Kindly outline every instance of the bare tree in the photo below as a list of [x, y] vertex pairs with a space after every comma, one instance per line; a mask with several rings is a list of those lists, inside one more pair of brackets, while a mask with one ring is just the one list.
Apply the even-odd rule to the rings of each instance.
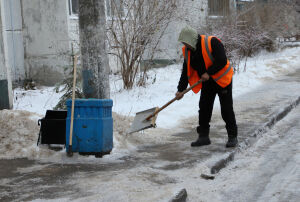
[[[276, 50], [277, 40], [278, 38], [297, 34], [297, 23], [296, 18], [297, 13], [295, 7], [295, 0], [273, 0], [263, 1], [257, 0], [252, 2], [245, 2], [243, 9], [239, 10], [236, 12], [231, 13], [225, 17], [215, 19], [206, 27], [207, 33], [214, 35], [220, 38], [224, 44], [228, 56], [235, 69], [239, 72], [241, 59], [245, 59], [247, 62], [247, 57], [252, 56], [260, 50], [264, 49], [270, 51]], [[246, 63], [245, 61], [244, 70], [246, 69]], [[202, 30], [205, 28], [199, 28]]]
[[287, 37], [295, 34], [300, 31], [298, 25], [299, 23], [297, 17], [299, 14], [296, 9], [296, 0], [275, 0], [261, 1], [257, 0], [244, 9], [243, 11], [239, 12], [237, 18], [242, 21], [246, 22], [247, 26], [251, 26], [258, 30], [268, 33], [270, 37], [274, 38], [281, 37]]
[[95, 98], [104, 99], [110, 97], [109, 82], [109, 72], [108, 59], [106, 51], [106, 47], [105, 43], [106, 37], [106, 29], [105, 0], [79, 0], [79, 23], [80, 37], [82, 69], [83, 87], [83, 91], [86, 98]]
[[[124, 88], [130, 89], [134, 84], [138, 72], [145, 53], [146, 51], [148, 59], [152, 60], [155, 52], [157, 50], [158, 44], [170, 22], [175, 15], [176, 4], [176, 0], [111, 0], [111, 6], [110, 19], [108, 23], [108, 37], [111, 50], [110, 54], [115, 55], [120, 63], [122, 77], [124, 85]], [[140, 83], [144, 83], [146, 72], [148, 68], [146, 64], [141, 72], [141, 78]]]

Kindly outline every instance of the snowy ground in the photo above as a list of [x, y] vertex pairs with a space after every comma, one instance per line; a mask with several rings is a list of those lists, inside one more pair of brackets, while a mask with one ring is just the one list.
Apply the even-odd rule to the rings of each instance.
[[[113, 108], [114, 116], [114, 148], [113, 153], [117, 157], [111, 156], [111, 158], [117, 158], [129, 149], [133, 149], [142, 142], [155, 143], [160, 143], [168, 141], [168, 134], [185, 131], [186, 128], [195, 128], [197, 123], [197, 119], [199, 95], [189, 92], [183, 99], [175, 102], [159, 114], [156, 122], [158, 127], [154, 130], [147, 130], [142, 133], [142, 139], [140, 134], [132, 136], [137, 136], [133, 144], [125, 141], [124, 135], [128, 129], [136, 112], [142, 111], [157, 106], [161, 106], [173, 98], [177, 90], [177, 86], [181, 71], [181, 64], [169, 66], [165, 68], [154, 69], [149, 72], [149, 80], [146, 87], [136, 87], [130, 91], [122, 90], [122, 82], [120, 76], [116, 75], [112, 75], [110, 80], [111, 94], [114, 104]], [[233, 80], [233, 98], [238, 97], [256, 88], [263, 83], [280, 76], [294, 71], [300, 63], [300, 48], [296, 47], [273, 53], [262, 52], [258, 56], [248, 59], [246, 65], [247, 71], [241, 71], [235, 74]], [[28, 121], [26, 117], [33, 121], [30, 125], [35, 125], [38, 119], [44, 116], [47, 109], [52, 109], [58, 101], [62, 93], [56, 93], [53, 87], [40, 87], [36, 90], [32, 90], [26, 91], [22, 89], [14, 89], [14, 110], [24, 110], [29, 112], [23, 112], [13, 115], [14, 111], [7, 111], [1, 112], [13, 117], [20, 122]], [[38, 131], [37, 126], [28, 128], [30, 137], [25, 145], [30, 145], [30, 149], [22, 147], [23, 152], [21, 157], [36, 158], [43, 156], [47, 157], [49, 153], [47, 149], [45, 151], [34, 146]], [[13, 158], [15, 154], [14, 150], [6, 150], [0, 154], [0, 158]], [[13, 141], [18, 133], [14, 131], [10, 138], [11, 144], [18, 145]], [[219, 106], [218, 98], [215, 102], [215, 110], [218, 110]], [[14, 125], [16, 131], [20, 130], [21, 124]], [[8, 131], [2, 133], [3, 135], [12, 131], [12, 123]], [[2, 149], [5, 145], [7, 144], [2, 142]], [[4, 121], [7, 118], [3, 117], [2, 121]], [[31, 112], [34, 114], [25, 114]], [[58, 158], [55, 155], [54, 159]]]
[[[209, 174], [211, 164], [215, 161], [213, 154], [225, 152], [229, 152], [223, 148], [226, 137], [213, 135], [213, 144], [203, 149], [195, 149], [188, 147], [192, 137], [184, 134], [196, 127], [199, 95], [189, 93], [181, 100], [173, 104], [159, 114], [157, 122], [158, 128], [148, 130], [128, 136], [124, 134], [136, 112], [164, 104], [174, 96], [182, 65], [173, 65], [168, 67], [152, 70], [149, 74], [152, 81], [156, 78], [154, 83], [150, 81], [146, 87], [135, 88], [129, 91], [121, 90], [121, 82], [119, 76], [111, 76], [111, 96], [114, 101], [114, 147], [112, 154], [100, 159], [92, 157], [85, 157], [75, 154], [73, 158], [67, 158], [64, 150], [57, 153], [44, 147], [36, 147], [36, 143], [38, 131], [37, 120], [45, 115], [46, 109], [51, 109], [58, 101], [60, 94], [55, 93], [52, 88], [41, 87], [37, 90], [27, 91], [20, 89], [14, 90], [14, 110], [0, 110], [0, 161], [19, 165], [0, 173], [0, 199], [7, 197], [17, 198], [17, 201], [30, 200], [41, 201], [167, 201], [179, 190], [186, 187], [188, 194], [188, 201], [296, 201], [300, 198], [298, 188], [300, 184], [299, 167], [300, 130], [298, 121], [300, 117], [300, 107], [296, 108], [273, 128], [261, 137], [252, 147], [242, 151], [235, 156], [235, 161], [215, 176], [215, 180], [205, 180], [200, 177], [201, 173]], [[247, 71], [235, 74], [233, 91], [234, 99], [243, 109], [236, 105], [237, 116], [246, 123], [240, 127], [246, 129], [245, 124], [251, 124], [269, 110], [266, 106], [274, 107], [274, 103], [264, 103], [263, 108], [254, 108], [262, 103], [292, 94], [299, 96], [299, 80], [300, 48], [289, 48], [276, 53], [262, 53], [258, 56], [247, 60]], [[291, 85], [281, 87], [284, 92], [276, 91], [280, 83], [268, 88], [276, 79], [295, 71], [298, 68], [298, 74], [293, 77], [294, 81], [282, 82]], [[215, 105], [214, 124], [223, 128], [222, 120], [218, 111], [219, 104], [217, 99]], [[269, 89], [270, 97], [262, 97], [265, 90]], [[31, 161], [14, 159], [21, 157], [37, 160]], [[212, 154], [212, 158], [204, 158]], [[259, 114], [253, 111], [260, 110]], [[173, 135], [181, 132], [182, 135]], [[289, 100], [281, 102], [286, 104]], [[6, 168], [0, 164], [0, 168]]]
[[259, 201], [263, 202], [268, 201], [299, 201], [300, 197], [299, 187], [300, 183], [300, 127], [299, 123], [300, 115], [300, 108], [298, 105], [286, 118], [281, 121], [273, 128], [265, 134], [250, 148], [241, 152], [235, 156], [235, 161], [217, 175], [215, 180], [210, 182], [201, 183], [202, 188], [198, 189], [198, 195], [201, 196], [201, 201]]
[[300, 107], [297, 107], [285, 118], [269, 131], [261, 136], [258, 142], [251, 147], [235, 156], [235, 161], [216, 175], [214, 180], [206, 180], [200, 178], [201, 173], [208, 173], [208, 166], [209, 162], [203, 162], [190, 168], [163, 171], [152, 167], [141, 167], [129, 170], [129, 172], [113, 172], [103, 176], [99, 173], [91, 173], [89, 177], [84, 173], [69, 182], [71, 184], [78, 184], [78, 187], [85, 192], [93, 192], [90, 196], [77, 199], [77, 201], [167, 201], [173, 195], [184, 187], [188, 193], [188, 201], [201, 201], [210, 202], [233, 201], [245, 202], [252, 201], [294, 202], [299, 201], [300, 197], [299, 187], [300, 185], [300, 126], [298, 122], [300, 118]]

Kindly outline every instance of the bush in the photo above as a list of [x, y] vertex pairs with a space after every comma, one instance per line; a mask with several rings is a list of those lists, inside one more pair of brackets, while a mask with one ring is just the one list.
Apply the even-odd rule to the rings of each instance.
[[[59, 101], [55, 107], [54, 106], [54, 110], [63, 110], [67, 109], [66, 103], [67, 99], [72, 99], [73, 81], [73, 70], [74, 70], [72, 66], [68, 66], [64, 68], [64, 71], [67, 72], [67, 77], [61, 82], [57, 84], [56, 85], [55, 90], [57, 93], [60, 92], [65, 92], [61, 97]], [[75, 98], [84, 98], [84, 96], [82, 88], [82, 83], [81, 70], [80, 66], [77, 66], [76, 79]], [[72, 69], [72, 71], [69, 70]], [[63, 86], [62, 88], [60, 87]]]
[[[224, 22], [225, 21], [213, 24], [216, 26], [210, 28], [208, 32], [209, 34], [217, 37], [221, 39], [226, 51], [228, 59], [230, 60], [235, 70], [239, 71], [240, 62], [243, 58], [252, 56], [259, 51], [263, 49], [270, 51], [274, 51], [276, 48], [275, 44], [275, 40], [270, 37], [267, 32], [263, 32], [258, 29], [254, 27], [249, 27], [236, 24], [232, 24], [230, 21]], [[217, 25], [220, 23], [220, 26]]]
[[111, 51], [110, 54], [115, 55], [121, 68], [121, 73], [124, 86], [125, 89], [131, 89], [134, 85], [138, 76], [139, 76], [137, 83], [139, 85], [144, 85], [147, 77], [147, 69], [150, 67], [146, 64], [141, 71], [140, 67], [141, 63], [145, 58], [143, 58], [147, 53], [147, 59], [152, 60], [156, 51], [158, 50], [158, 45], [168, 26], [176, 14], [176, 4], [177, 0], [133, 0], [135, 1], [122, 0], [118, 1], [112, 0], [111, 3], [115, 11], [122, 10], [121, 5], [124, 5], [125, 13], [121, 12], [115, 12], [116, 15], [107, 21], [108, 29], [107, 33], [109, 45]]
[[243, 10], [239, 10], [229, 16], [212, 19], [207, 20], [209, 26], [200, 29], [205, 30], [207, 34], [214, 35], [221, 39], [226, 49], [227, 55], [236, 71], [239, 71], [240, 62], [242, 58], [251, 57], [261, 50], [274, 51], [277, 49], [277, 38], [289, 36], [299, 32], [297, 25], [297, 13], [294, 7], [294, 1], [290, 0], [285, 0], [281, 1], [275, 0], [271, 0], [267, 2], [257, 1], [248, 4]]

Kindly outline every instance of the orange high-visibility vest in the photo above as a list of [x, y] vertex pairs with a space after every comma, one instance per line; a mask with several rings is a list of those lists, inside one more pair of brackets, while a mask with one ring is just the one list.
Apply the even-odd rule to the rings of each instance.
[[[227, 62], [225, 66], [219, 71], [215, 74], [209, 76], [211, 77], [215, 80], [217, 84], [223, 88], [227, 86], [231, 83], [233, 74], [234, 71], [228, 59]], [[202, 53], [206, 69], [213, 65], [214, 59], [212, 55], [211, 40], [213, 36], [210, 36], [206, 37], [205, 35], [201, 35], [201, 41]], [[182, 48], [184, 58], [185, 58], [187, 66], [187, 73], [188, 79], [190, 86], [191, 86], [201, 79], [199, 75], [198, 75], [197, 71], [192, 68], [190, 64], [190, 50], [188, 50], [184, 45]], [[200, 91], [202, 87], [202, 83], [201, 83], [192, 89], [194, 93], [198, 93]], [[217, 38], [220, 42], [221, 42], [221, 40]]]

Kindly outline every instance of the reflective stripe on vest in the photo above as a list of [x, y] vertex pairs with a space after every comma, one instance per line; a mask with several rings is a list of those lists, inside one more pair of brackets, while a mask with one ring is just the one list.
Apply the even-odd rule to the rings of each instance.
[[224, 73], [218, 77], [214, 79], [216, 82], [224, 76], [230, 71], [232, 67], [231, 64], [230, 64]]
[[[233, 73], [233, 69], [228, 59], [227, 62], [225, 66], [219, 71], [215, 74], [210, 76], [217, 82], [218, 86], [219, 85], [224, 88], [225, 87], [231, 83]], [[213, 64], [214, 60], [213, 56], [212, 55], [211, 40], [213, 37], [214, 36], [210, 36], [206, 37], [205, 35], [201, 35], [201, 39], [202, 53], [206, 69], [207, 69]], [[221, 42], [221, 40], [217, 38], [220, 42]]]
[[[196, 70], [193, 69], [190, 64], [190, 51], [184, 46], [182, 47], [183, 55], [184, 57], [186, 62], [187, 68], [187, 74], [189, 85], [191, 86], [200, 80], [200, 78]], [[200, 83], [191, 90], [195, 93], [197, 93], [201, 90], [202, 86], [202, 83]]]
[[[215, 81], [218, 85], [224, 88], [225, 87], [230, 84], [232, 79], [233, 73], [233, 69], [231, 65], [227, 59], [227, 64], [219, 71], [215, 74], [214, 75], [210, 75]], [[205, 35], [201, 35], [201, 40], [202, 54], [204, 61], [206, 70], [207, 69], [213, 64], [214, 59], [212, 55], [211, 38], [212, 40], [213, 36], [210, 36], [206, 37]], [[193, 69], [190, 64], [190, 51], [184, 46], [183, 45], [182, 52], [183, 50], [183, 55], [186, 61], [187, 67], [187, 73], [188, 81], [190, 85], [191, 86], [199, 80], [200, 78], [196, 70]], [[194, 93], [198, 93], [201, 89], [202, 87], [202, 83], [201, 83], [192, 89]], [[218, 38], [217, 39], [221, 42]]]
[[212, 62], [213, 64], [214, 60], [214, 59], [209, 48], [208, 41], [208, 37], [205, 37], [204, 35], [205, 45], [206, 51], [208, 56]]

